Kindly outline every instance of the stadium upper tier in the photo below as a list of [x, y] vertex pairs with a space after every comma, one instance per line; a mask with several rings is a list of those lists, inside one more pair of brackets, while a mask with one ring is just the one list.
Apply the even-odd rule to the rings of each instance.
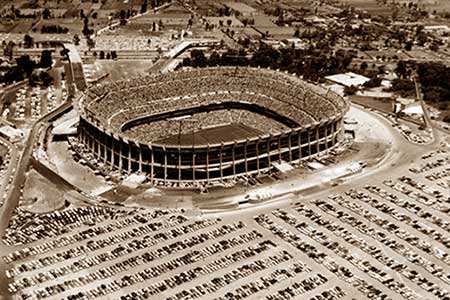
[[242, 67], [219, 67], [215, 68], [204, 68], [136, 78], [94, 86], [88, 90], [80, 106], [83, 116], [95, 125], [117, 134], [122, 134], [138, 125], [204, 112], [227, 109], [249, 110], [276, 120], [288, 127], [295, 128], [341, 116], [348, 106], [346, 101], [332, 92], [305, 82], [294, 76], [282, 72], [266, 69]]

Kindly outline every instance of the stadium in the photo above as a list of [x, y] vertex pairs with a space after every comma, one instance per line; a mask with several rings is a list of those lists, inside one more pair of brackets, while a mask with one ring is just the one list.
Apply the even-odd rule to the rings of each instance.
[[293, 75], [268, 69], [244, 67], [216, 67], [186, 70], [95, 85], [88, 89], [80, 102], [80, 116], [78, 139], [100, 163], [113, 169], [130, 174], [135, 172], [146, 174], [153, 184], [207, 184], [230, 181], [265, 173], [282, 164], [296, 164], [327, 152], [340, 144], [343, 134], [343, 117], [349, 106], [343, 98], [332, 92], [306, 82]]

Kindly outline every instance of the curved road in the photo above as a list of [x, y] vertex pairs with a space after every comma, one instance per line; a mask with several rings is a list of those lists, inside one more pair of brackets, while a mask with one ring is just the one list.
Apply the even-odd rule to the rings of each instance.
[[[386, 177], [386, 175], [399, 177], [403, 175], [410, 165], [412, 160], [416, 159], [422, 155], [439, 147], [439, 142], [443, 135], [440, 131], [437, 132], [433, 143], [426, 145], [420, 145], [414, 144], [408, 141], [391, 125], [390, 121], [378, 113], [374, 113], [356, 106], [352, 104], [352, 108], [357, 115], [356, 119], [359, 121], [358, 127], [367, 127], [362, 129], [370, 132], [370, 138], [366, 141], [383, 141], [390, 144], [390, 148], [384, 156], [375, 166], [369, 167], [361, 173], [358, 173], [344, 178], [343, 183], [336, 187], [331, 187], [330, 183], [334, 179], [341, 173], [344, 165], [350, 165], [348, 161], [340, 163], [336, 165], [304, 177], [301, 175], [266, 185], [255, 187], [255, 190], [269, 190], [274, 198], [281, 197], [290, 193], [299, 193], [306, 197], [316, 197], [321, 194], [329, 194], [331, 188], [337, 192], [346, 190], [350, 187], [367, 184], [367, 182], [382, 182]], [[242, 193], [238, 195], [235, 193], [225, 190], [222, 195], [207, 195], [203, 197], [200, 202], [208, 202], [213, 203], [218, 200], [222, 202], [230, 203], [237, 202], [244, 197]], [[219, 215], [227, 212], [213, 209], [210, 213]], [[266, 204], [270, 205], [271, 201]]]
[[21, 187], [25, 181], [26, 177], [26, 172], [30, 163], [32, 152], [39, 136], [40, 129], [42, 125], [63, 113], [72, 107], [72, 103], [66, 102], [59, 107], [57, 109], [42, 117], [33, 125], [24, 149], [20, 157], [20, 160], [13, 179], [11, 183], [12, 188], [8, 192], [6, 199], [2, 207], [0, 215], [0, 237], [4, 236], [7, 227], [15, 209], [18, 204], [21, 193]]

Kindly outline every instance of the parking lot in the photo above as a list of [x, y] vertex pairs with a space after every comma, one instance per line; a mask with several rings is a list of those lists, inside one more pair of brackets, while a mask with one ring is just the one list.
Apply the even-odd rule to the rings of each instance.
[[[45, 214], [38, 214], [16, 210], [3, 241], [9, 248], [0, 261], [5, 273], [7, 288], [13, 299], [213, 299], [382, 299], [450, 299], [450, 230], [448, 185], [450, 181], [450, 150], [435, 143], [429, 146], [430, 150], [408, 142], [392, 129], [388, 138], [393, 147], [383, 163], [350, 180], [344, 180], [339, 184], [316, 190], [288, 194], [278, 201], [224, 213], [203, 213], [181, 209], [163, 209], [126, 207], [109, 203], [108, 207], [71, 205], [63, 210]], [[362, 141], [382, 138], [377, 129], [381, 124], [373, 123]]]
[[413, 162], [405, 175], [345, 188], [340, 186], [337, 193], [332, 191], [306, 198], [289, 196], [289, 206], [282, 202], [233, 214], [213, 215], [192, 217], [180, 208], [171, 210], [115, 208], [75, 208], [38, 217], [30, 214], [27, 219], [17, 219], [4, 242], [21, 249], [2, 257], [7, 267], [6, 274], [10, 281], [8, 286], [15, 299], [265, 299], [379, 299], [450, 299], [450, 221], [448, 217], [450, 198], [439, 183], [450, 176], [446, 166], [450, 158], [450, 150], [442, 149], [427, 153]]
[[36, 87], [32, 88], [22, 87], [16, 93], [15, 102], [13, 106], [11, 119], [18, 120], [36, 120], [55, 109], [55, 108], [68, 98], [68, 94], [63, 85], [62, 91], [58, 90], [51, 86], [47, 88]]
[[[401, 138], [394, 128], [387, 136], [382, 123], [371, 119], [371, 122], [361, 122], [357, 134], [359, 143], [388, 140], [392, 150], [385, 163], [353, 180], [345, 180], [337, 186], [320, 189], [316, 194], [307, 193], [291, 194], [281, 201], [228, 213], [205, 215], [180, 209], [142, 209], [122, 207], [72, 206], [63, 210], [41, 215], [16, 210], [4, 241], [9, 247], [0, 262], [8, 279], [5, 283], [13, 299], [280, 299], [444, 299], [449, 299], [450, 261], [448, 254], [450, 247], [450, 220], [448, 216], [450, 201], [448, 194], [450, 151], [435, 143], [429, 147], [436, 150], [428, 151]], [[361, 120], [367, 116], [356, 110], [354, 118]]]

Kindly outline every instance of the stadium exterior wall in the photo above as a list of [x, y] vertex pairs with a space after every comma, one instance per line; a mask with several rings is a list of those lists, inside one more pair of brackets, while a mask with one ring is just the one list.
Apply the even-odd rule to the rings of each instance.
[[219, 144], [197, 145], [179, 145], [145, 144], [135, 141], [128, 140], [120, 135], [115, 135], [104, 129], [86, 116], [80, 117], [79, 132], [79, 139], [94, 155], [98, 161], [113, 168], [130, 174], [134, 172], [148, 173], [152, 183], [163, 182], [209, 183], [267, 172], [273, 167], [272, 162], [283, 162], [296, 163], [309, 159], [321, 153], [326, 153], [338, 145], [344, 132], [342, 124], [344, 113], [340, 113], [332, 118], [303, 127], [294, 128], [274, 135], [264, 135], [249, 139], [239, 140]]

